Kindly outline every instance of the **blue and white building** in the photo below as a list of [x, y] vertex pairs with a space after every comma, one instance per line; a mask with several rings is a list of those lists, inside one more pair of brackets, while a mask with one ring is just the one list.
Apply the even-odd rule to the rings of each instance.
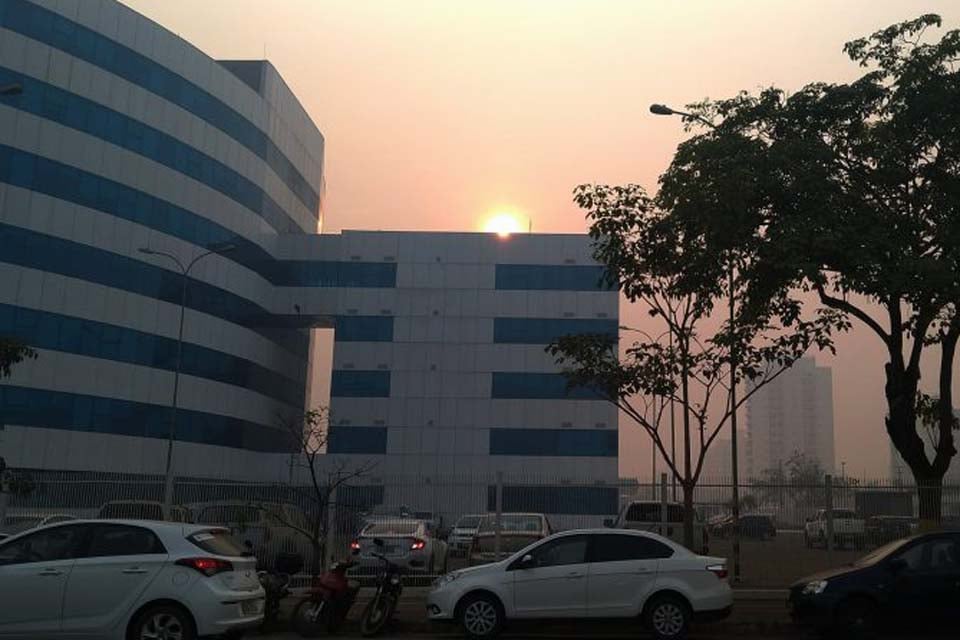
[[20, 94], [0, 96], [0, 333], [35, 346], [40, 358], [17, 365], [12, 377], [0, 381], [0, 452], [13, 467], [159, 474], [163, 469], [175, 364], [181, 277], [171, 260], [139, 251], [145, 247], [191, 260], [213, 243], [232, 243], [234, 250], [199, 260], [188, 279], [175, 465], [180, 475], [267, 479], [285, 472], [290, 449], [276, 416], [303, 411], [310, 370], [311, 328], [335, 329], [329, 454], [378, 460], [379, 474], [430, 477], [453, 474], [540, 473], [576, 480], [617, 480], [617, 414], [610, 404], [570, 391], [543, 346], [558, 334], [617, 331], [618, 292], [603, 289], [587, 236], [524, 234], [503, 239], [491, 234], [354, 231], [321, 235], [324, 138], [276, 70], [267, 61], [215, 61], [172, 33], [113, 0], [0, 0], [0, 86], [20, 85]]

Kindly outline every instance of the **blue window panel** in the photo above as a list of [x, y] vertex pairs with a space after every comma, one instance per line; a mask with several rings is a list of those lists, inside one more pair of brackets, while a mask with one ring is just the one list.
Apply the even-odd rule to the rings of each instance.
[[550, 319], [528, 318], [494, 318], [494, 343], [536, 344], [548, 344], [564, 336], [585, 334], [608, 335], [616, 341], [619, 327], [617, 321], [606, 319]]
[[[76, 243], [15, 226], [0, 224], [0, 261], [76, 278], [178, 304], [181, 298], [181, 274], [166, 269], [80, 243]], [[306, 360], [310, 336], [294, 329], [262, 329], [257, 323], [258, 318], [270, 316], [267, 310], [246, 299], [218, 287], [191, 278], [187, 290], [186, 307], [247, 327], [288, 350], [297, 357]]]
[[281, 286], [368, 287], [393, 288], [396, 281], [396, 263], [277, 261], [260, 246], [209, 220], [165, 201], [121, 184], [58, 162], [0, 144], [0, 181], [104, 212], [182, 239], [201, 248], [215, 242], [229, 242], [237, 247], [225, 257], [254, 271], [272, 283]]
[[[619, 493], [617, 487], [572, 486], [515, 486], [507, 485], [502, 487], [502, 511], [507, 512], [526, 512], [571, 515], [615, 515], [618, 511]], [[488, 489], [488, 511], [496, 511], [496, 486], [490, 485]]]
[[331, 384], [331, 396], [336, 397], [390, 397], [390, 371], [372, 370], [333, 370]]
[[[177, 342], [173, 339], [85, 319], [8, 305], [0, 304], [0, 335], [16, 338], [34, 347], [170, 370], [175, 369]], [[191, 343], [183, 343], [182, 368], [183, 373], [249, 389], [295, 407], [304, 407], [305, 393], [305, 381], [298, 382], [253, 362]]]
[[489, 454], [494, 455], [547, 456], [566, 457], [570, 456], [613, 457], [618, 456], [618, 434], [614, 430], [582, 429], [524, 429], [492, 428], [489, 434]]
[[[290, 161], [265, 133], [226, 104], [167, 68], [127, 47], [53, 12], [25, 0], [5, 0], [0, 6], [0, 26], [59, 49], [68, 54], [84, 60], [145, 89], [177, 105], [220, 130], [264, 160], [279, 177], [315, 216], [319, 216], [319, 196]], [[96, 120], [106, 136], [106, 126], [101, 123], [103, 116], [91, 116]]]
[[337, 316], [335, 323], [335, 329], [334, 338], [336, 342], [391, 342], [393, 338], [394, 317], [388, 316]]
[[567, 378], [561, 374], [534, 373], [492, 372], [492, 390], [491, 397], [495, 399], [569, 399], [602, 400], [601, 395], [590, 389], [583, 387], [568, 388]]
[[329, 428], [327, 447], [327, 452], [332, 454], [336, 453], [349, 454], [385, 454], [387, 442], [387, 427], [370, 427], [338, 426]]
[[[6, 424], [13, 425], [164, 439], [169, 436], [170, 407], [102, 397], [4, 385], [0, 385], [0, 412]], [[179, 409], [175, 434], [177, 441], [207, 444], [262, 452], [285, 453], [297, 450], [297, 445], [284, 430], [224, 415]]]
[[[18, 83], [22, 85], [23, 93], [3, 100], [5, 104], [101, 138], [176, 170], [222, 193], [262, 217], [278, 232], [299, 232], [300, 228], [288, 214], [256, 184], [216, 160], [164, 133], [101, 105], [28, 76], [0, 67], [0, 85]], [[101, 198], [111, 203], [118, 197], [116, 184], [107, 182], [115, 193], [102, 193], [106, 186], [101, 186]], [[39, 100], [26, 98], [34, 94], [42, 96]], [[220, 175], [221, 179], [215, 180], [213, 175]]]
[[554, 290], [577, 291], [598, 291], [613, 290], [611, 286], [604, 281], [604, 267], [596, 265], [515, 265], [497, 264], [495, 272], [495, 288], [502, 290]]

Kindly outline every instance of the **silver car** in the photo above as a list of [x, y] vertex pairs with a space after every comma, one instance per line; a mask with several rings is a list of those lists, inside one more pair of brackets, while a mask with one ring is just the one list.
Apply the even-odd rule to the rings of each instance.
[[[447, 548], [446, 544], [437, 538], [429, 522], [409, 519], [394, 519], [392, 520], [380, 520], [366, 525], [357, 538], [351, 545], [352, 550], [359, 553], [358, 561], [361, 567], [371, 569], [378, 567], [381, 561], [375, 554], [382, 554], [391, 562], [410, 572], [432, 574], [445, 572]], [[383, 541], [383, 547], [378, 547], [374, 542], [375, 538]]]
[[637, 530], [590, 529], [561, 532], [532, 544], [501, 561], [451, 572], [438, 580], [427, 599], [428, 616], [433, 620], [459, 623], [468, 639], [485, 640], [495, 637], [508, 619], [587, 618], [614, 618], [641, 619], [658, 640], [678, 640], [685, 637], [691, 622], [723, 619], [731, 612], [733, 600], [724, 559], [697, 555], [665, 537]]
[[447, 539], [450, 556], [466, 556], [477, 532], [484, 515], [480, 514], [468, 514], [460, 517], [453, 526]]

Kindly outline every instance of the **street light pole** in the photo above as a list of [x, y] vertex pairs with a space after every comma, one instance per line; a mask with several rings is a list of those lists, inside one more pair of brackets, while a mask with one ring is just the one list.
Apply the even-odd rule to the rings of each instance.
[[[729, 329], [731, 333], [730, 358], [730, 379], [729, 404], [731, 423], [732, 508], [733, 523], [732, 532], [734, 582], [740, 582], [740, 568], [739, 497], [738, 450], [737, 433], [738, 429], [737, 410], [737, 358], [734, 335], [735, 321], [735, 264], [731, 254], [727, 272], [729, 291]], [[676, 110], [666, 105], [650, 104], [649, 111], [656, 115], [677, 115], [696, 120], [712, 129], [716, 129], [716, 125], [700, 115]]]
[[208, 245], [208, 250], [192, 259], [186, 266], [173, 254], [144, 247], [138, 249], [142, 254], [164, 257], [176, 264], [181, 274], [181, 289], [178, 332], [172, 396], [165, 466], [164, 503], [165, 517], [169, 514], [173, 501], [174, 478], [173, 469], [173, 453], [176, 434], [179, 382], [182, 363], [183, 336], [187, 290], [189, 280], [188, 276], [192, 268], [202, 259], [210, 255], [226, 253], [236, 248], [233, 244]]

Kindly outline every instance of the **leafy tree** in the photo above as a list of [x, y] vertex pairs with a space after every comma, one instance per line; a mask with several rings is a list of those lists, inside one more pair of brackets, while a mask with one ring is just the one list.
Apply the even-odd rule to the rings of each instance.
[[[570, 386], [589, 388], [617, 407], [644, 430], [682, 488], [685, 506], [684, 543], [693, 547], [693, 497], [709, 448], [736, 409], [800, 358], [812, 345], [830, 349], [829, 331], [837, 321], [836, 314], [825, 312], [812, 321], [791, 317], [787, 323], [751, 322], [710, 332], [708, 319], [723, 292], [712, 279], [693, 280], [685, 275], [692, 256], [684, 252], [683, 231], [638, 185], [613, 186], [583, 185], [575, 189], [575, 200], [587, 213], [596, 257], [605, 267], [606, 280], [631, 302], [643, 304], [672, 338], [667, 344], [649, 338], [644, 332], [619, 355], [617, 341], [606, 334], [565, 336], [547, 347], [567, 377]], [[682, 447], [674, 460], [660, 430], [662, 412], [672, 399], [679, 406]], [[752, 383], [733, 408], [729, 402], [731, 385], [745, 379]], [[730, 380], [730, 358], [736, 357], [737, 381]]]
[[0, 337], [0, 379], [11, 376], [13, 366], [21, 362], [26, 359], [34, 359], [38, 356], [33, 349], [15, 339], [3, 337]]
[[[885, 395], [888, 407], [886, 431], [917, 480], [921, 519], [936, 520], [940, 518], [942, 478], [955, 454], [952, 395], [955, 355], [960, 332], [960, 120], [960, 31], [953, 30], [931, 43], [924, 31], [942, 23], [937, 15], [925, 15], [848, 43], [843, 51], [867, 72], [849, 84], [813, 83], [790, 95], [777, 88], [691, 105], [691, 128], [702, 118], [717, 124], [682, 144], [662, 180], [661, 204], [673, 211], [685, 232], [686, 250], [696, 250], [702, 270], [690, 278], [719, 277], [718, 264], [736, 258], [746, 293], [740, 316], [753, 319], [798, 312], [806, 298], [867, 327], [887, 352]], [[932, 457], [927, 456], [917, 425], [921, 358], [929, 351], [939, 356], [936, 402], [936, 439]]]

